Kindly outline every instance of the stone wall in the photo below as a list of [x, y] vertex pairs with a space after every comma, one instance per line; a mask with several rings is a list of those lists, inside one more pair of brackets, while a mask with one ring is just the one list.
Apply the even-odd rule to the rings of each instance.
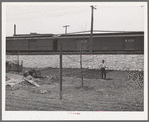
[[[103, 59], [105, 60], [108, 67], [108, 69], [115, 70], [142, 70], [140, 71], [144, 70], [144, 55], [139, 54], [134, 55], [122, 54], [123, 55], [117, 54], [119, 55], [82, 55], [83, 64], [83, 68], [97, 69], [101, 63], [101, 62]], [[21, 60], [23, 60], [23, 66], [26, 67], [38, 68], [45, 67], [59, 67], [59, 55], [20, 55], [19, 58]], [[80, 66], [79, 59], [80, 61], [80, 56], [78, 55], [63, 55], [63, 67], [66, 68], [79, 68]], [[7, 55], [6, 58], [6, 60], [16, 60], [18, 59], [17, 55]]]

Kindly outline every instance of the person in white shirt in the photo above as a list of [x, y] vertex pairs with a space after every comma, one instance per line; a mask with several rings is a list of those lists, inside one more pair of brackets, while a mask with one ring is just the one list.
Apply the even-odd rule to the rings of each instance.
[[106, 79], [106, 72], [105, 71], [106, 65], [104, 60], [102, 60], [102, 64], [100, 65], [101, 69], [101, 71], [102, 79]]

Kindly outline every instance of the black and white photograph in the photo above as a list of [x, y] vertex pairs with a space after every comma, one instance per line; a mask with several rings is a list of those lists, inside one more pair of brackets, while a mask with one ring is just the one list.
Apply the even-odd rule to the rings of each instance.
[[148, 100], [147, 57], [148, 51], [147, 26], [147, 2], [3, 2], [2, 5], [2, 119], [5, 120], [147, 120], [148, 114]]

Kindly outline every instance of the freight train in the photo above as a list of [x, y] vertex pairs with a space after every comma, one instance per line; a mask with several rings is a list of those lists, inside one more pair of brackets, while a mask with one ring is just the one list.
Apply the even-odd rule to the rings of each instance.
[[62, 51], [72, 53], [81, 51], [86, 53], [91, 51], [93, 53], [120, 53], [144, 53], [144, 32], [123, 32], [119, 33], [99, 33], [93, 34], [93, 38], [91, 43], [90, 34], [64, 34], [60, 35], [48, 34], [39, 34], [35, 33], [27, 34], [18, 34], [10, 37], [6, 37], [6, 52], [9, 53], [13, 53], [18, 51], [23, 53], [28, 52], [28, 53], [35, 52], [59, 52], [60, 50], [60, 43], [62, 46]]

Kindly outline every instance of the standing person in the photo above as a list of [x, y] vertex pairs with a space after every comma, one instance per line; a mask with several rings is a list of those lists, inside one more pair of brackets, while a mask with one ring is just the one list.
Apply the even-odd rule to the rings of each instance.
[[101, 71], [102, 79], [106, 79], [106, 72], [105, 71], [106, 65], [104, 60], [102, 60], [102, 64], [100, 65], [101, 69]]

